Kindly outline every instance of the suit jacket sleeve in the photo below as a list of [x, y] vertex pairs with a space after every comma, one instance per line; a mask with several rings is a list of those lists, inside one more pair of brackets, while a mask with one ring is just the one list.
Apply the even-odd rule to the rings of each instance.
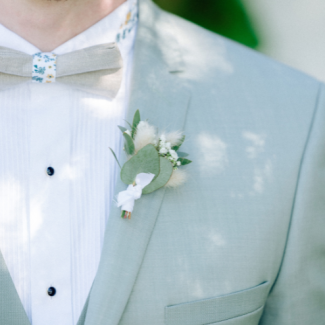
[[325, 324], [325, 89], [324, 85], [320, 85], [314, 116], [301, 165], [299, 178], [297, 184], [295, 199], [293, 203], [291, 222], [289, 229], [286, 246], [281, 267], [279, 273], [268, 298], [260, 324], [265, 325], [304, 325], [308, 324], [319, 325]]

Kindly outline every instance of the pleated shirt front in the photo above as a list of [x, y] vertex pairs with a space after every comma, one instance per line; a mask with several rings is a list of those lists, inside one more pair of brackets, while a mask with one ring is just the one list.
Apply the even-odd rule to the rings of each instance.
[[[121, 133], [116, 126], [123, 125], [127, 108], [136, 24], [130, 25], [130, 11], [135, 1], [128, 0], [111, 14], [84, 32], [52, 51], [58, 55], [87, 47], [117, 41], [123, 58], [124, 74], [122, 85], [115, 100], [111, 100], [57, 83], [47, 84], [28, 82], [0, 92], [0, 248], [22, 303], [30, 320], [33, 325], [75, 325], [79, 318], [98, 268], [106, 225], [113, 196], [118, 171], [118, 167], [109, 148], [120, 154], [122, 143]], [[33, 55], [40, 51], [22, 38], [0, 25], [0, 45]], [[47, 291], [51, 286], [57, 290], [55, 296], [49, 296]], [[47, 171], [49, 167], [53, 168], [54, 173], [51, 177]]]

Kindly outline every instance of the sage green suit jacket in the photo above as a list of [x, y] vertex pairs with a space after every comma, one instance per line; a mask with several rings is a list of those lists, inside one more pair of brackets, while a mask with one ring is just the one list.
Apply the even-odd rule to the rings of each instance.
[[[321, 83], [244, 47], [160, 10], [149, 0], [140, 0], [140, 19], [137, 35], [128, 121], [139, 108], [143, 117], [162, 130], [183, 130], [187, 136], [183, 151], [188, 152], [193, 163], [187, 167], [189, 178], [185, 185], [177, 189], [162, 189], [143, 197], [137, 202], [131, 220], [120, 219], [120, 210], [113, 206], [108, 222], [100, 266], [78, 325], [202, 325], [206, 324], [235, 325], [325, 325], [325, 89]], [[4, 262], [0, 257], [0, 325], [30, 325]], [[125, 185], [118, 181], [116, 192], [125, 189]]]

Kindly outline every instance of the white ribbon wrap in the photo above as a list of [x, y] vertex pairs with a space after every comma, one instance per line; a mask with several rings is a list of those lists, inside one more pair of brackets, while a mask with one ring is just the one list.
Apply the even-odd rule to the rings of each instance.
[[136, 185], [134, 187], [132, 184], [128, 186], [127, 190], [120, 192], [117, 196], [117, 205], [118, 207], [122, 207], [121, 210], [123, 211], [132, 212], [134, 207], [135, 200], [140, 199], [141, 197], [143, 188], [150, 184], [153, 179], [156, 175], [149, 173], [141, 173], [136, 176], [136, 180], [135, 181]]

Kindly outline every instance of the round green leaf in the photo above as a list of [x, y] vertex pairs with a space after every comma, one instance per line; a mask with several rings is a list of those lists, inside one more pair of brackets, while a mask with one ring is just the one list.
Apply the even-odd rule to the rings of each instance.
[[173, 171], [173, 167], [170, 161], [165, 158], [161, 157], [160, 158], [160, 172], [158, 176], [148, 185], [143, 189], [142, 193], [144, 194], [148, 194], [164, 186], [169, 180], [171, 176]]
[[159, 165], [159, 158], [158, 153], [154, 146], [149, 144], [143, 148], [135, 155], [129, 160], [124, 164], [121, 170], [121, 180], [126, 184], [132, 184], [135, 180], [137, 174], [142, 173], [151, 173], [157, 176], [160, 170]]

